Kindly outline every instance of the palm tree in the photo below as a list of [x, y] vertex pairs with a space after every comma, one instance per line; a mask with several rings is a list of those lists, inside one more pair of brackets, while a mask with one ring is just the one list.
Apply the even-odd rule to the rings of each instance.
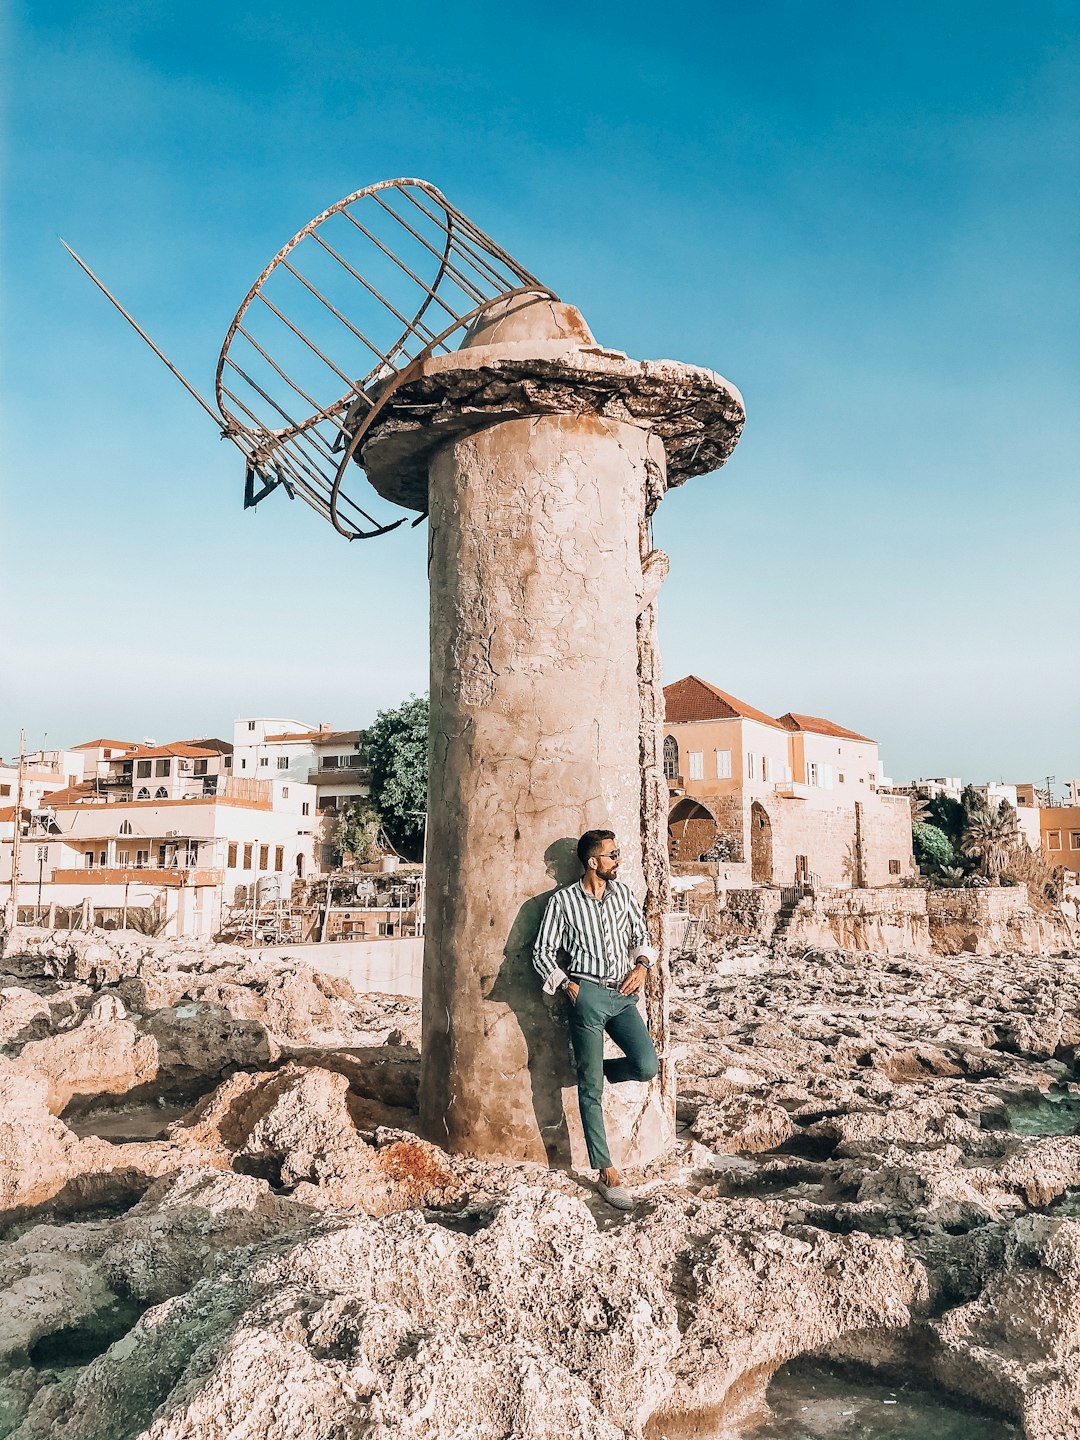
[[1019, 826], [1016, 813], [1012, 806], [1003, 801], [995, 810], [975, 809], [970, 812], [961, 842], [961, 850], [965, 856], [979, 860], [982, 872], [992, 883], [996, 883], [1004, 867], [1010, 852], [1017, 843]]
[[929, 802], [926, 797], [916, 794], [910, 794], [909, 799], [912, 826], [928, 823], [930, 814]]

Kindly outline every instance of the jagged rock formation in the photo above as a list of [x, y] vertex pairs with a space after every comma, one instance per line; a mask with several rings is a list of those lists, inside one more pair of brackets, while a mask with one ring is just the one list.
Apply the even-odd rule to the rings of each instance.
[[681, 1044], [678, 1139], [668, 1156], [633, 1176], [643, 1197], [632, 1216], [617, 1216], [571, 1173], [450, 1156], [416, 1136], [417, 1006], [289, 972], [280, 960], [216, 952], [204, 967], [184, 950], [143, 941], [130, 953], [94, 936], [29, 960], [8, 958], [0, 1004], [0, 1436], [23, 1440], [241, 1440], [454, 1435], [654, 1437], [685, 1413], [711, 1413], [736, 1426], [760, 1416], [769, 1376], [790, 1357], [810, 1353], [912, 1372], [1017, 1420], [1029, 1440], [1057, 1440], [1080, 1427], [1080, 1089], [1074, 1077], [1080, 1030], [1080, 966], [1028, 956], [875, 960], [838, 953], [783, 954], [747, 947], [685, 965], [672, 976], [672, 1037]]

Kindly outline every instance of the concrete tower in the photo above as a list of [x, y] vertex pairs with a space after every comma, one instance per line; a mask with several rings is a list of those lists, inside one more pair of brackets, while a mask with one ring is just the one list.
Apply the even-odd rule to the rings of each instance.
[[[481, 1156], [585, 1163], [560, 1002], [545, 1001], [531, 963], [532, 945], [548, 893], [578, 874], [572, 843], [586, 828], [613, 828], [624, 852], [621, 875], [644, 901], [653, 939], [663, 950], [662, 917], [668, 906], [666, 797], [661, 758], [662, 701], [655, 638], [655, 597], [668, 563], [651, 545], [649, 518], [668, 485], [716, 468], [734, 448], [744, 416], [739, 392], [713, 372], [671, 362], [638, 362], [598, 346], [577, 309], [540, 296], [519, 296], [486, 310], [455, 354], [427, 358], [393, 393], [362, 444], [362, 465], [382, 496], [430, 513], [431, 753], [420, 1116], [429, 1136], [450, 1149]], [[648, 1019], [662, 1062], [653, 1085], [608, 1086], [609, 1135], [616, 1164], [643, 1163], [662, 1148], [673, 1126], [674, 1076], [667, 1050], [666, 957], [663, 952], [647, 991]]]

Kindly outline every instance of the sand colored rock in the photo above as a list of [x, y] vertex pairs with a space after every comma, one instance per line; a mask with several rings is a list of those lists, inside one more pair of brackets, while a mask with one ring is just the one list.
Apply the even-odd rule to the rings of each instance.
[[939, 1377], [952, 1388], [1017, 1416], [1023, 1423], [1026, 1440], [1060, 1440], [1060, 1436], [1076, 1434], [1080, 1419], [1080, 1220], [1052, 1220], [1034, 1217], [1018, 1222], [1007, 1241], [1004, 1271], [991, 1280], [978, 1299], [953, 1310], [934, 1326], [940, 1346], [934, 1366]]
[[[897, 1367], [1013, 1417], [1031, 1440], [1077, 1433], [1078, 1221], [1068, 1216], [1080, 1193], [1080, 1092], [1068, 1059], [1045, 1055], [1045, 1016], [1066, 1036], [1080, 1007], [1078, 964], [1035, 957], [898, 958], [884, 964], [844, 953], [792, 955], [739, 948], [680, 966], [672, 978], [675, 1037], [685, 1049], [679, 1133], [666, 1157], [628, 1173], [641, 1195], [635, 1213], [618, 1217], [571, 1173], [447, 1154], [410, 1132], [416, 1109], [394, 1105], [406, 1125], [373, 1125], [367, 1110], [383, 1079], [395, 1100], [409, 1103], [417, 1056], [408, 1046], [356, 1045], [219, 1074], [221, 1056], [206, 1059], [212, 1092], [155, 1142], [114, 1143], [76, 1136], [47, 1105], [55, 1080], [22, 1060], [54, 1056], [40, 1036], [11, 1044], [0, 1070], [0, 1224], [0, 1308], [0, 1428], [21, 1440], [252, 1437], [530, 1435], [658, 1436], [672, 1414], [712, 1413], [742, 1436], [761, 1409], [769, 1376], [789, 1357], [811, 1353]], [[118, 1014], [115, 979], [96, 991], [77, 978], [47, 994], [53, 1038], [131, 1027], [151, 1035], [156, 1012]], [[353, 1035], [371, 1037], [416, 1021], [398, 1002], [368, 999]], [[1013, 1112], [1056, 1129], [1054, 1134], [1012, 1129]], [[1020, 1051], [1016, 1021], [1026, 1016], [1036, 1037]]]

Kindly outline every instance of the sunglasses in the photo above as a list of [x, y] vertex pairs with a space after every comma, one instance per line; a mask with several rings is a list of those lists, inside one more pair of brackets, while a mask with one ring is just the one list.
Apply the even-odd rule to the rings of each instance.
[[621, 849], [615, 849], [609, 852], [597, 852], [596, 857], [599, 860], [603, 859], [610, 860], [619, 860], [621, 853]]

